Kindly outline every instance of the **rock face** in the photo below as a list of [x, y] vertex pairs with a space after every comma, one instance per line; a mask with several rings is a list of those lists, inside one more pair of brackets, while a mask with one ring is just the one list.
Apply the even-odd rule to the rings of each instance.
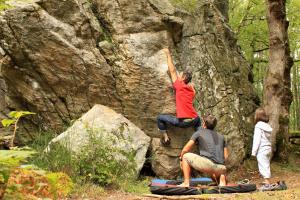
[[[195, 105], [200, 112], [210, 112], [216, 115], [219, 121], [217, 128], [228, 140], [231, 153], [230, 166], [240, 163], [247, 153], [252, 133], [251, 117], [255, 107], [255, 96], [249, 78], [251, 73], [249, 67], [240, 52], [232, 32], [227, 24], [227, 0], [209, 1], [198, 1], [194, 6], [177, 5], [167, 0], [138, 0], [134, 1], [122, 0], [70, 0], [66, 1], [52, 0], [37, 0], [30, 3], [26, 2], [2, 13], [0, 17], [0, 46], [3, 50], [0, 81], [1, 85], [0, 95], [5, 95], [5, 101], [0, 103], [0, 112], [6, 114], [8, 110], [19, 109], [32, 111], [38, 113], [32, 123], [45, 129], [60, 130], [89, 109], [95, 104], [101, 104], [112, 108], [126, 117], [151, 137], [157, 137], [156, 116], [160, 113], [175, 113], [174, 93], [169, 87], [171, 83], [167, 73], [166, 57], [162, 51], [164, 47], [169, 46], [173, 55], [175, 64], [179, 71], [189, 67], [194, 73], [193, 79], [197, 93]], [[160, 160], [153, 161], [153, 167], [158, 176], [168, 176], [163, 172], [169, 162], [175, 175], [178, 168], [178, 161], [172, 162], [175, 158], [168, 155], [173, 151], [172, 147], [167, 153], [161, 152], [155, 157]], [[152, 144], [154, 150], [161, 149], [155, 139]], [[157, 162], [167, 162], [163, 166], [158, 171]], [[184, 130], [186, 138], [192, 133], [188, 130]], [[178, 154], [177, 149], [172, 154]]]
[[101, 137], [103, 139], [108, 138], [107, 142], [114, 141], [118, 141], [113, 144], [116, 148], [120, 148], [126, 152], [136, 152], [134, 159], [136, 163], [137, 172], [139, 172], [143, 166], [146, 158], [146, 153], [150, 144], [150, 138], [142, 131], [127, 119], [113, 110], [105, 106], [99, 105], [95, 105], [95, 106], [81, 117], [81, 118], [74, 122], [74, 124], [64, 132], [52, 140], [50, 141], [47, 151], [51, 150], [50, 145], [51, 144], [59, 142], [60, 143], [67, 146], [72, 152], [79, 153], [83, 147], [89, 145], [91, 134], [97, 138]]
[[183, 147], [190, 138], [192, 135], [194, 131], [192, 128], [186, 129], [179, 128], [169, 127], [169, 133], [170, 131], [169, 137], [171, 138], [171, 142], [170, 146], [166, 147], [161, 145], [160, 143], [160, 139], [158, 138], [154, 138], [152, 139], [151, 150], [153, 157], [151, 160], [153, 171], [155, 171], [157, 175], [167, 178], [172, 179], [176, 178], [180, 173], [180, 167], [179, 156]]

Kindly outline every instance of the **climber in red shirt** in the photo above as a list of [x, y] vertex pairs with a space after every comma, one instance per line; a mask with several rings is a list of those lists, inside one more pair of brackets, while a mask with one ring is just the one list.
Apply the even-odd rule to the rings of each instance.
[[191, 81], [192, 77], [192, 73], [187, 70], [178, 74], [178, 76], [174, 65], [172, 59], [170, 52], [167, 47], [164, 51], [167, 57], [168, 68], [171, 78], [175, 92], [176, 98], [176, 116], [161, 114], [158, 116], [157, 121], [159, 130], [163, 135], [161, 141], [162, 145], [170, 145], [170, 139], [167, 133], [167, 124], [170, 124], [174, 126], [183, 128], [192, 127], [197, 131], [200, 126], [201, 122], [199, 117], [193, 106], [193, 102], [195, 95], [195, 90]]

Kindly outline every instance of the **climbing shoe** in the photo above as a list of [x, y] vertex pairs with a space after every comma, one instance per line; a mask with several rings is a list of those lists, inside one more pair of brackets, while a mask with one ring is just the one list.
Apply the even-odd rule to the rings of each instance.
[[163, 136], [160, 140], [160, 143], [164, 146], [170, 146], [171, 139], [169, 137], [166, 141], [164, 137]]

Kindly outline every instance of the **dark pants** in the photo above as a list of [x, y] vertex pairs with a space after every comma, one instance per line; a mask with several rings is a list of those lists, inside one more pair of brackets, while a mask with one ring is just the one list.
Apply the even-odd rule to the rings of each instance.
[[194, 127], [195, 131], [199, 129], [201, 122], [200, 118], [198, 117], [194, 118], [193, 120], [189, 120], [180, 118], [176, 118], [175, 116], [162, 114], [157, 117], [157, 121], [158, 127], [160, 131], [166, 131], [167, 129], [167, 124], [174, 125], [172, 126], [183, 128]]

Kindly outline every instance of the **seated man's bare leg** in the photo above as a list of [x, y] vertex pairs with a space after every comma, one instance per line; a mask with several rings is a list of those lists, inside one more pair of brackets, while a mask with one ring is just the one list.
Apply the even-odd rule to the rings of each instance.
[[190, 179], [191, 168], [187, 161], [184, 158], [181, 163], [181, 165], [184, 177], [184, 182], [178, 186], [182, 187], [189, 187], [189, 183]]
[[219, 183], [219, 177], [215, 176], [217, 175], [213, 173], [214, 174], [208, 174], [210, 175], [212, 180], [216, 182], [217, 186]]
[[221, 175], [219, 181], [220, 179], [219, 183], [219, 186], [226, 186], [227, 185], [226, 178], [224, 174]]
[[224, 170], [219, 171], [215, 171], [211, 170], [213, 171], [208, 171], [208, 173], [215, 182], [220, 186], [226, 186], [227, 184], [227, 182], [225, 174], [226, 171]]
[[[182, 164], [182, 169], [186, 180], [187, 175], [188, 173], [188, 181], [185, 181], [186, 182], [182, 184], [185, 185], [189, 184], [189, 182], [191, 167], [195, 169], [200, 172], [204, 173], [212, 177], [213, 180], [218, 184], [226, 185], [226, 177], [224, 182], [222, 177], [221, 183], [220, 181], [220, 176], [226, 174], [226, 167], [222, 165], [217, 165], [215, 164], [211, 161], [204, 157], [191, 153], [186, 153], [185, 155], [184, 153]], [[187, 165], [189, 170], [185, 175], [184, 171], [185, 173], [185, 165]]]

